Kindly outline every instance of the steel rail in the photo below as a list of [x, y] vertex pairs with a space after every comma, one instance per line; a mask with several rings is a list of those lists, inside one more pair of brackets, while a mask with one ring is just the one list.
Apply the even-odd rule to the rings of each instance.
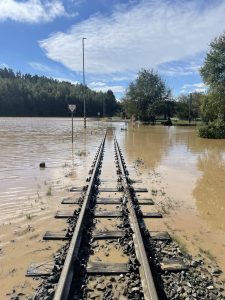
[[122, 173], [123, 184], [128, 198], [127, 206], [129, 213], [130, 224], [133, 231], [133, 237], [136, 255], [138, 260], [140, 264], [139, 270], [142, 283], [143, 291], [145, 300], [158, 300], [158, 296], [156, 290], [152, 274], [148, 260], [143, 241], [138, 221], [137, 216], [135, 210], [133, 206], [132, 199], [131, 187], [129, 183], [129, 180], [124, 161], [122, 157], [122, 154], [117, 141], [115, 137], [114, 143], [115, 141], [116, 150], [118, 158], [120, 169]]
[[106, 133], [101, 143], [98, 151], [96, 155], [96, 159], [94, 167], [92, 170], [91, 178], [85, 196], [83, 203], [76, 225], [71, 241], [67, 254], [61, 274], [59, 280], [55, 294], [53, 300], [67, 300], [69, 295], [72, 280], [75, 269], [74, 267], [74, 263], [78, 255], [79, 249], [80, 247], [86, 213], [89, 206], [92, 190], [97, 171], [100, 163], [103, 152], [104, 146], [105, 145]]

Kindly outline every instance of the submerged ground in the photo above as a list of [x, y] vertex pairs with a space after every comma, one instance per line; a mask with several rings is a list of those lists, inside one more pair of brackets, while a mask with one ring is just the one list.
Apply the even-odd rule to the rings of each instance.
[[[225, 272], [225, 201], [224, 197], [225, 175], [225, 140], [208, 140], [198, 138], [194, 128], [182, 127], [141, 126], [134, 128], [128, 126], [127, 130], [120, 130], [125, 128], [123, 123], [103, 123], [96, 121], [89, 121], [85, 132], [82, 120], [76, 120], [74, 128], [75, 142], [72, 148], [71, 141], [71, 119], [25, 118], [0, 118], [0, 187], [1, 191], [0, 200], [0, 280], [1, 284], [0, 299], [9, 299], [14, 289], [25, 294], [32, 293], [38, 282], [24, 277], [28, 265], [33, 262], [42, 261], [50, 261], [52, 255], [60, 246], [63, 242], [48, 242], [42, 241], [42, 237], [46, 230], [60, 230], [66, 227], [66, 221], [53, 219], [54, 213], [60, 206], [60, 202], [63, 198], [70, 197], [69, 186], [83, 186], [89, 169], [105, 130], [109, 126], [110, 130], [114, 130], [125, 157], [131, 178], [142, 180], [141, 186], [149, 189], [148, 196], [156, 200], [157, 208], [164, 213], [164, 218], [160, 220], [149, 220], [145, 222], [151, 230], [168, 230], [185, 250], [197, 256], [204, 256], [209, 265], [218, 264], [219, 268]], [[39, 162], [46, 162], [46, 169], [39, 169]], [[106, 156], [109, 161], [113, 159], [110, 155]]]

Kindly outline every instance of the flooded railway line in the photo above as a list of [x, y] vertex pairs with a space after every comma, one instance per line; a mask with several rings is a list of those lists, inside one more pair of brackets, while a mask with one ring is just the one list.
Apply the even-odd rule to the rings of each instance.
[[[43, 277], [44, 279], [36, 293], [33, 299], [52, 299], [56, 300], [73, 299], [116, 299], [120, 300], [133, 299], [212, 299], [207, 297], [212, 290], [208, 289], [209, 285], [206, 279], [202, 289], [207, 293], [195, 294], [191, 273], [187, 266], [193, 267], [188, 260], [175, 245], [171, 245], [170, 237], [167, 232], [150, 232], [145, 228], [144, 218], [162, 218], [161, 214], [157, 212], [143, 212], [142, 207], [151, 206], [155, 203], [150, 199], [142, 198], [136, 195], [148, 190], [144, 188], [134, 188], [128, 173], [125, 162], [116, 138], [114, 140], [114, 144], [106, 142], [106, 134], [97, 152], [90, 170], [86, 185], [82, 188], [71, 188], [71, 193], [82, 193], [79, 197], [71, 199], [64, 199], [61, 204], [68, 205], [75, 205], [76, 209], [57, 211], [55, 218], [67, 218], [68, 226], [67, 231], [57, 232], [47, 231], [43, 238], [47, 240], [68, 240], [59, 252], [55, 254], [53, 266], [45, 264], [33, 264], [28, 270], [27, 276]], [[113, 163], [109, 166], [115, 169], [109, 170], [115, 175], [109, 187], [110, 180], [105, 180], [103, 168], [108, 166], [104, 166], [104, 155], [109, 152]], [[199, 281], [197, 274], [195, 280]], [[187, 292], [184, 286], [188, 286]], [[197, 265], [202, 263], [196, 261]]]

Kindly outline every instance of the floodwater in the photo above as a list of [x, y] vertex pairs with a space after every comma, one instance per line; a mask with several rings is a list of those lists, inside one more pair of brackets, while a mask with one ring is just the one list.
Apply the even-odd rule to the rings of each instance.
[[[71, 137], [71, 118], [0, 118], [0, 207], [0, 299], [8, 299], [18, 293], [33, 294], [33, 289], [37, 286], [38, 282], [24, 276], [29, 265], [34, 262], [51, 261], [53, 253], [59, 248], [62, 242], [46, 242], [41, 239], [47, 230], [54, 231], [66, 229], [67, 225], [65, 220], [55, 220], [54, 215], [57, 210], [62, 209], [61, 200], [70, 197], [77, 197], [76, 193], [70, 193], [69, 188], [73, 186], [80, 187], [84, 185], [91, 165], [108, 124], [101, 124], [97, 121], [92, 121], [85, 131], [83, 127], [83, 120], [74, 119], [74, 143], [72, 148]], [[38, 164], [45, 161], [46, 169], [40, 169]], [[66, 208], [72, 209], [70, 205]]]
[[190, 252], [194, 255], [204, 257], [210, 263], [218, 264], [221, 270], [225, 271], [225, 140], [214, 140], [202, 139], [197, 136], [196, 128], [190, 127], [166, 127], [158, 126], [152, 127], [144, 126], [140, 126], [134, 129], [130, 127], [128, 131], [123, 133], [124, 137], [120, 138], [125, 154], [125, 158], [129, 165], [130, 174], [132, 178], [142, 179], [142, 185], [148, 186], [151, 191], [151, 198], [153, 198], [164, 215], [163, 222], [160, 220], [146, 220], [146, 225], [152, 230], [167, 230]]
[[[124, 131], [124, 123], [104, 123], [96, 121], [88, 121], [86, 130], [84, 130], [82, 120], [74, 119], [74, 144], [72, 148], [71, 139], [71, 120], [63, 118], [0, 118], [0, 251], [0, 299], [9, 299], [14, 293], [13, 288], [17, 292], [32, 293], [38, 282], [24, 277], [28, 265], [33, 262], [50, 260], [51, 256], [60, 246], [62, 242], [42, 241], [43, 234], [48, 230], [62, 230], [67, 227], [65, 220], [54, 220], [54, 214], [57, 209], [62, 209], [60, 203], [63, 198], [72, 197], [68, 189], [72, 186], [80, 187], [85, 184], [85, 180], [98, 147], [105, 131], [109, 125], [111, 133], [108, 138], [108, 143], [113, 143], [113, 131], [115, 132], [125, 157], [131, 178], [143, 181], [135, 184], [140, 187], [148, 187], [149, 193], [140, 197], [152, 197], [157, 204], [150, 208], [155, 211], [160, 210], [164, 213], [164, 218], [160, 220], [147, 220], [146, 225], [152, 230], [167, 230], [194, 255], [201, 255], [217, 264], [225, 273], [225, 140], [209, 140], [197, 138], [196, 128], [181, 127], [141, 126], [134, 128], [130, 126]], [[111, 167], [114, 158], [112, 153], [105, 153], [105, 158]], [[106, 180], [111, 179], [110, 168], [103, 170]], [[46, 163], [46, 169], [38, 168], [41, 161]]]
[[[15, 221], [16, 217], [21, 217], [27, 214], [31, 214], [36, 212], [35, 202], [32, 210], [28, 206], [35, 195], [37, 201], [41, 196], [43, 192], [50, 192], [55, 187], [56, 190], [66, 186], [67, 182], [66, 178], [71, 177], [77, 182], [85, 179], [93, 157], [102, 138], [102, 132], [95, 121], [92, 127], [84, 132], [81, 120], [74, 121], [74, 144], [72, 149], [71, 142], [71, 124], [70, 119], [50, 119], [44, 118], [40, 119], [36, 118], [26, 118], [22, 119], [16, 118], [1, 118], [0, 123], [0, 186], [1, 190], [0, 201], [0, 214], [1, 222], [8, 220]], [[39, 168], [40, 162], [46, 162], [46, 169], [43, 170]]]

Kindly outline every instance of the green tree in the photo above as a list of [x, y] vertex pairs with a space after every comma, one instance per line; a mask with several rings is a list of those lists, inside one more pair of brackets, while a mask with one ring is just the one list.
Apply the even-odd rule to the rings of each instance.
[[[205, 99], [206, 103], [203, 104], [203, 111], [205, 115], [211, 115], [210, 120], [220, 118], [225, 122], [225, 33], [219, 37], [215, 38], [215, 40], [211, 42], [209, 51], [206, 56], [204, 64], [200, 71], [204, 82], [209, 86], [209, 90], [208, 95]], [[213, 114], [209, 111], [213, 108], [214, 110]]]
[[153, 69], [149, 70], [143, 69], [138, 73], [138, 77], [135, 81], [130, 83], [129, 87], [123, 100], [123, 106], [125, 110], [126, 114], [130, 116], [134, 114], [141, 120], [145, 122], [149, 121], [151, 118], [156, 116], [156, 112], [160, 105], [157, 107], [156, 103], [160, 103], [169, 100], [171, 93], [170, 89], [166, 87], [165, 83], [158, 74]]
[[225, 138], [225, 32], [224, 34], [216, 38], [212, 41], [210, 45], [210, 49], [206, 56], [204, 64], [200, 71], [203, 78], [203, 81], [207, 84], [209, 88], [207, 96], [203, 99], [202, 108], [203, 119], [207, 122], [207, 126], [205, 126], [199, 129], [199, 136], [206, 138]]
[[202, 120], [206, 122], [207, 123], [211, 122], [216, 119], [218, 114], [215, 96], [212, 96], [214, 95], [207, 93], [209, 94], [204, 95], [202, 98], [201, 110], [201, 114]]
[[211, 87], [209, 88], [214, 88], [221, 87], [221, 86], [225, 87], [225, 32], [223, 35], [214, 39], [215, 40], [210, 43], [210, 49], [206, 56], [204, 64], [200, 71], [202, 76], [205, 83]]
[[[176, 114], [179, 119], [183, 120], [187, 120], [190, 118], [190, 120], [195, 120], [198, 118], [200, 118], [201, 112], [201, 105], [204, 94], [198, 92], [194, 92], [187, 95], [183, 94], [178, 97], [178, 101], [176, 103]], [[190, 116], [189, 115], [189, 110], [190, 112]]]
[[160, 116], [164, 118], [165, 119], [173, 117], [173, 116], [175, 112], [175, 106], [176, 104], [174, 100], [168, 100], [164, 101], [155, 101], [150, 107], [150, 115], [155, 116]]

